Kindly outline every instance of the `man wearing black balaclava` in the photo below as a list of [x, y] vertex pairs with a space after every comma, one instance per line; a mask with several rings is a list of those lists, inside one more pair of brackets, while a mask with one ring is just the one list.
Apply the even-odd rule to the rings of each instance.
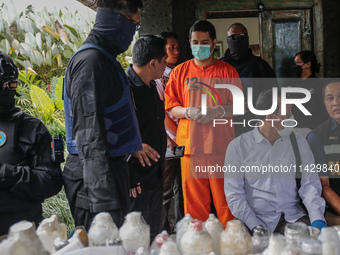
[[[229, 28], [227, 32], [227, 42], [229, 47], [226, 51], [224, 56], [220, 58], [222, 60], [234, 66], [238, 72], [242, 82], [243, 92], [246, 100], [247, 98], [247, 88], [249, 87], [253, 88], [253, 101], [255, 103], [260, 93], [278, 85], [274, 79], [265, 80], [260, 78], [275, 78], [275, 73], [268, 63], [258, 56], [254, 56], [251, 49], [249, 49], [249, 38], [247, 29], [240, 23], [234, 23]], [[243, 122], [244, 119], [246, 122], [251, 119], [256, 119], [256, 117], [248, 111], [244, 116], [238, 116], [234, 118], [234, 122]], [[235, 137], [251, 129], [250, 127], [239, 125], [234, 125], [235, 133]]]
[[10, 226], [22, 220], [32, 221], [38, 225], [42, 219], [42, 208], [41, 203], [47, 198], [56, 194], [61, 190], [62, 182], [60, 164], [53, 161], [51, 155], [51, 135], [41, 121], [23, 112], [15, 106], [15, 99], [17, 84], [18, 71], [13, 61], [7, 54], [0, 53], [0, 236], [7, 234]]
[[129, 86], [124, 70], [116, 59], [117, 56], [127, 50], [136, 31], [140, 26], [139, 8], [143, 7], [142, 0], [98, 0], [98, 6], [95, 24], [84, 44], [71, 59], [67, 68], [64, 83], [64, 98], [67, 148], [69, 152], [63, 174], [65, 190], [76, 225], [84, 225], [88, 230], [95, 215], [101, 212], [109, 212], [117, 226], [120, 227], [125, 215], [130, 211], [129, 180], [127, 162], [132, 154], [145, 164], [150, 164], [149, 157], [155, 161], [158, 154], [151, 148], [143, 148]]

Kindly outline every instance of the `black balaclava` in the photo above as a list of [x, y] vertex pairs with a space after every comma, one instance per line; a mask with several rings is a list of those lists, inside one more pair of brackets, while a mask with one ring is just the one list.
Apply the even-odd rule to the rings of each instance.
[[234, 59], [239, 60], [237, 59], [241, 59], [247, 55], [248, 51], [249, 41], [249, 37], [244, 37], [246, 38], [237, 38], [233, 40], [229, 39], [227, 41], [230, 53], [230, 56]]
[[97, 13], [95, 24], [93, 30], [101, 34], [112, 46], [116, 48], [115, 52], [117, 55], [122, 53], [126, 51], [131, 43], [134, 35], [136, 31], [136, 25], [123, 15], [106, 9], [98, 8]]
[[0, 53], [0, 59], [2, 68], [0, 76], [1, 75], [2, 75], [1, 79], [2, 83], [0, 85], [1, 86], [0, 93], [0, 115], [5, 115], [10, 113], [15, 107], [15, 100], [14, 95], [15, 97], [16, 91], [14, 90], [10, 90], [6, 87], [3, 91], [2, 89], [3, 83], [9, 81], [17, 79], [18, 75], [18, 71], [16, 66], [11, 58], [7, 55], [3, 53]]

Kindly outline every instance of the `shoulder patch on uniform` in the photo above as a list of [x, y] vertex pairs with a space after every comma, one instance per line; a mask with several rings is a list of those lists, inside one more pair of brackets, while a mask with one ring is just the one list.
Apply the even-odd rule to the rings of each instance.
[[330, 136], [329, 139], [332, 140], [338, 140], [338, 137], [336, 136]]
[[6, 143], [7, 139], [7, 138], [6, 134], [2, 131], [0, 131], [0, 147], [4, 145]]

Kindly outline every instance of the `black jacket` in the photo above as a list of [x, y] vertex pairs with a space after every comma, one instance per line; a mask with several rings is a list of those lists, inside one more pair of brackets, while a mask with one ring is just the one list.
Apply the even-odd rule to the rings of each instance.
[[157, 151], [161, 157], [157, 162], [150, 160], [152, 166], [142, 166], [137, 158], [134, 157], [129, 161], [130, 183], [133, 188], [139, 181], [142, 188], [152, 189], [158, 187], [159, 183], [163, 182], [163, 175], [165, 158], [165, 154], [167, 146], [167, 138], [164, 123], [165, 116], [164, 103], [159, 97], [156, 87], [156, 83], [152, 80], [150, 87], [145, 84], [134, 71], [131, 64], [127, 69], [127, 75], [131, 85], [132, 94], [139, 126], [142, 139], [142, 143], [147, 144]]
[[[105, 108], [114, 104], [119, 101], [122, 96], [123, 88], [118, 74], [112, 62], [101, 52], [95, 49], [88, 49], [77, 54], [69, 64], [66, 85], [67, 93], [72, 102], [73, 126], [74, 137], [77, 141], [79, 157], [72, 157], [72, 165], [77, 167], [69, 167], [66, 163], [63, 175], [70, 179], [80, 179], [84, 178], [84, 183], [90, 205], [89, 211], [96, 213], [103, 211], [111, 211], [120, 208], [119, 196], [116, 189], [115, 178], [111, 170], [111, 159], [108, 155], [108, 147], [105, 126], [104, 114]], [[115, 52], [115, 46], [110, 44], [102, 35], [92, 29], [85, 43], [93, 43], [97, 44], [113, 56], [117, 56], [117, 52]]]
[[[41, 204], [45, 198], [51, 197], [60, 191], [62, 186], [61, 171], [59, 163], [52, 162], [51, 157], [51, 136], [42, 122], [36, 118], [24, 113], [20, 115], [20, 122], [14, 125], [17, 129], [16, 133], [15, 152], [11, 151], [6, 151], [6, 143], [0, 149], [3, 162], [0, 162], [0, 235], [6, 234], [9, 226], [21, 220], [35, 221], [37, 225], [42, 219], [42, 211]], [[20, 163], [13, 165], [4, 163], [4, 161], [10, 162], [16, 159], [4, 159], [4, 154], [12, 155], [9, 157], [20, 157]], [[14, 121], [13, 115], [20, 112], [19, 108], [15, 108], [9, 118], [0, 117], [0, 122]]]

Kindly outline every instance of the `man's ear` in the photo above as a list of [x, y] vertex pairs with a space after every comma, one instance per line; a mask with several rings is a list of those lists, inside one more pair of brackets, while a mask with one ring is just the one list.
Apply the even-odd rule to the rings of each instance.
[[311, 67], [311, 62], [310, 61], [306, 63], [308, 69], [309, 68]]
[[149, 66], [151, 70], [154, 70], [155, 69], [155, 65], [156, 59], [152, 59], [149, 63]]
[[215, 49], [217, 45], [217, 39], [216, 37], [213, 41], [213, 48]]

